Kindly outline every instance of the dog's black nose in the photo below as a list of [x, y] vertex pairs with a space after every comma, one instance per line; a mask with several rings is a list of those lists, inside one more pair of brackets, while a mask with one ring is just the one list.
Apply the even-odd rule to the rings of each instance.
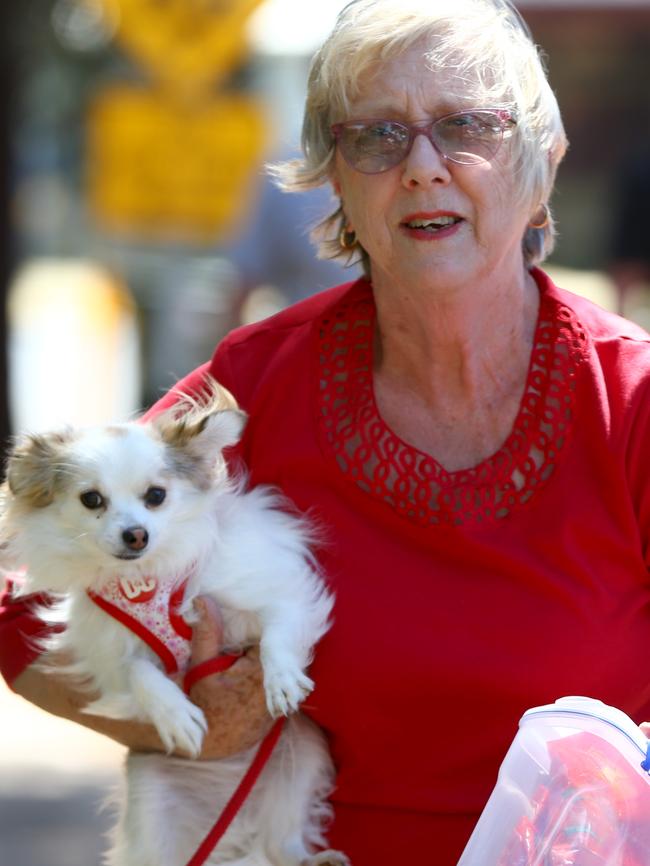
[[148, 533], [146, 529], [140, 526], [133, 526], [124, 530], [122, 534], [122, 539], [129, 549], [134, 550], [142, 550], [147, 546], [148, 540]]

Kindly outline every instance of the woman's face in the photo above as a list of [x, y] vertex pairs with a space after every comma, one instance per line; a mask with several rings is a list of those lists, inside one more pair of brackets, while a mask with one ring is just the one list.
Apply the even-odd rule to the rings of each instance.
[[[438, 287], [442, 291], [452, 291], [488, 278], [502, 280], [521, 275], [524, 267], [520, 244], [529, 218], [528, 209], [517, 200], [508, 139], [504, 140], [497, 154], [490, 161], [466, 166], [446, 160], [425, 135], [417, 135], [408, 156], [400, 164], [380, 174], [364, 174], [348, 166], [337, 147], [332, 179], [333, 187], [342, 200], [347, 222], [370, 257], [374, 288], [380, 288], [382, 283]], [[378, 119], [414, 122], [434, 119], [465, 108], [495, 108], [467, 101], [449, 73], [427, 69], [418, 45], [401, 55], [382, 64], [377, 73], [363, 78], [359, 96], [351, 105], [349, 116], [339, 120]], [[421, 223], [442, 218], [442, 228], [423, 227]]]

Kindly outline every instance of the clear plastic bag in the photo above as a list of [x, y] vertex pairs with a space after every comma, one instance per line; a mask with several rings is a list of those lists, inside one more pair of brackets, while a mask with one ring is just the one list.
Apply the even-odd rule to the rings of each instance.
[[459, 866], [650, 866], [650, 777], [647, 772], [648, 744], [638, 727], [624, 714], [595, 700], [584, 698], [564, 698], [552, 705], [531, 709], [522, 718], [519, 731], [501, 767], [496, 787], [459, 862]]

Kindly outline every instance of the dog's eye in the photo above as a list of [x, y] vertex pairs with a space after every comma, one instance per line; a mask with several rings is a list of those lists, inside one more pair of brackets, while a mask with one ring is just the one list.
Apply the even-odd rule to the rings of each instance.
[[80, 500], [85, 507], [89, 509], [98, 509], [104, 505], [104, 498], [97, 490], [90, 490], [80, 494]]
[[154, 486], [149, 488], [145, 493], [144, 500], [146, 505], [154, 507], [161, 505], [166, 496], [166, 490], [163, 488]]

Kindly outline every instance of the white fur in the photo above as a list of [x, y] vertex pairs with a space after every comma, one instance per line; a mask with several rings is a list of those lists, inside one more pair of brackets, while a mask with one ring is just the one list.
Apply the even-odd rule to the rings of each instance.
[[[115, 718], [134, 718], [152, 721], [169, 751], [177, 747], [198, 755], [207, 724], [202, 713], [164, 673], [157, 657], [145, 643], [94, 604], [86, 594], [114, 574], [172, 579], [194, 562], [198, 565], [188, 587], [183, 613], [191, 620], [193, 599], [199, 594], [215, 597], [224, 612], [226, 644], [233, 650], [259, 641], [268, 709], [275, 716], [293, 713], [314, 685], [305, 672], [315, 644], [327, 629], [333, 602], [309, 554], [310, 534], [304, 522], [286, 511], [278, 494], [265, 487], [247, 491], [228, 481], [221, 449], [237, 440], [243, 423], [241, 413], [198, 406], [191, 411], [202, 421], [188, 434], [175, 434], [175, 419], [27, 438], [18, 444], [9, 462], [0, 521], [0, 537], [7, 567], [27, 566], [24, 594], [41, 591], [59, 594], [60, 604], [40, 615], [66, 624], [65, 631], [48, 639], [46, 649], [69, 651], [76, 661], [69, 670], [87, 679], [102, 694], [85, 711]], [[328, 814], [326, 798], [332, 788], [333, 770], [322, 734], [304, 716], [292, 715], [271, 758], [238, 816], [207, 863], [236, 866], [291, 866], [348, 862], [340, 853], [314, 854], [324, 843], [323, 826]], [[112, 866], [184, 866], [215, 821], [252, 759], [254, 750], [225, 760], [196, 762], [159, 755], [130, 754], [127, 761], [126, 789], [108, 863]], [[129, 550], [122, 533], [131, 526], [147, 529], [149, 541], [143, 551]], [[105, 505], [94, 510], [83, 506], [79, 496], [90, 489], [101, 493]], [[142, 497], [154, 486], [167, 491], [162, 505], [147, 504]]]

